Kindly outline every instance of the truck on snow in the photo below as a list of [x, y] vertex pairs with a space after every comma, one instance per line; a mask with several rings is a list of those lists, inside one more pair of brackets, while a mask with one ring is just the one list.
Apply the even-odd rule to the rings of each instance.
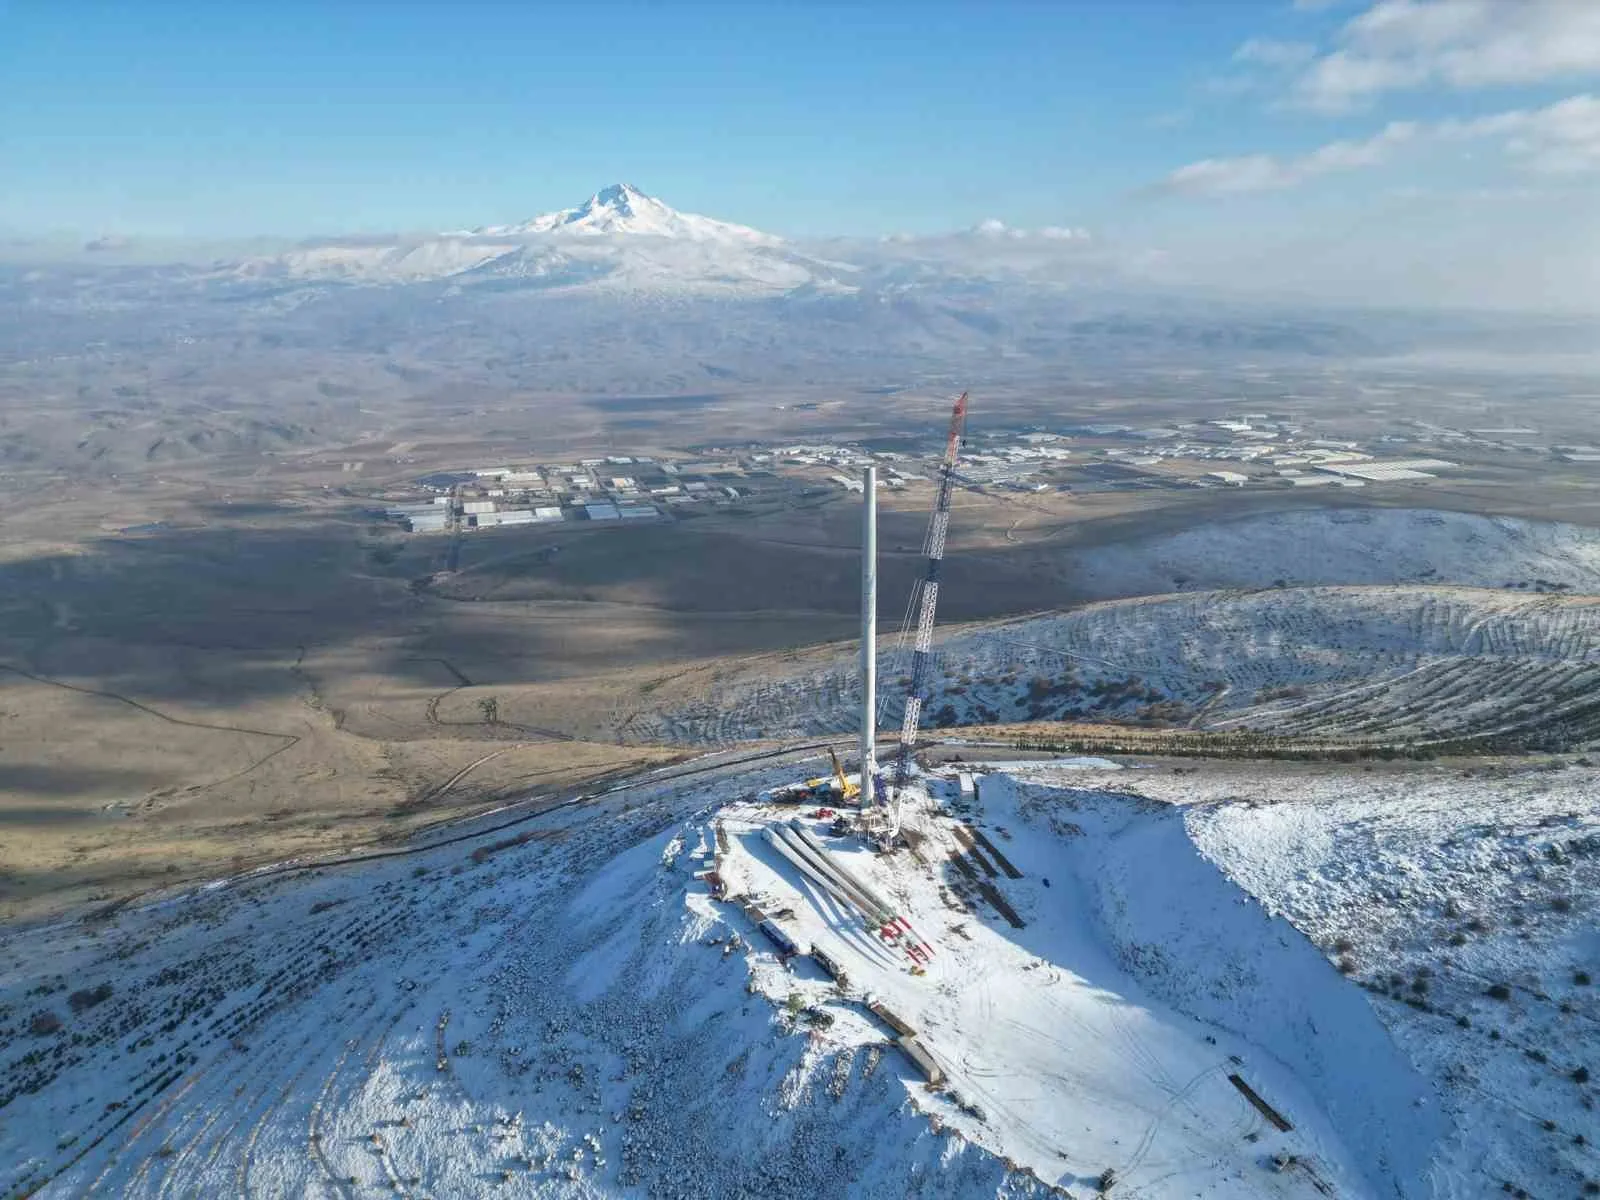
[[771, 919], [765, 919], [759, 925], [759, 930], [780, 950], [780, 958], [786, 960], [799, 953], [799, 948], [796, 942]]
[[835, 959], [820, 948], [813, 945], [811, 952], [811, 957], [818, 965], [840, 988], [848, 987], [848, 980], [842, 967]]

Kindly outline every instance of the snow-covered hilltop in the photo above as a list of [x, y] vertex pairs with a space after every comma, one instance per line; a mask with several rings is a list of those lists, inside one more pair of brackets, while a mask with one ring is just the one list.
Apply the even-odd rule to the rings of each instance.
[[[1467, 1200], [1534, 1182], [1572, 1196], [1592, 1182], [1593, 900], [1600, 844], [1590, 767], [1501, 779], [1415, 766], [1381, 774], [1223, 763], [1178, 775], [1082, 760], [980, 766], [976, 788], [945, 772], [922, 778], [907, 812], [913, 847], [882, 856], [808, 807], [762, 802], [764, 790], [815, 770], [814, 762], [636, 783], [609, 796], [358, 865], [232, 880], [173, 901], [0, 936], [0, 1194], [29, 1196], [304, 1195], [1077, 1197], [1112, 1195]], [[817, 851], [781, 853], [793, 817]], [[883, 903], [918, 943], [865, 910]]]
[[662, 237], [702, 241], [716, 241], [754, 245], [779, 245], [782, 239], [751, 228], [696, 214], [680, 212], [631, 185], [621, 182], [602, 189], [580, 206], [537, 216], [520, 224], [488, 226], [470, 231], [470, 237], [520, 237], [529, 235]]

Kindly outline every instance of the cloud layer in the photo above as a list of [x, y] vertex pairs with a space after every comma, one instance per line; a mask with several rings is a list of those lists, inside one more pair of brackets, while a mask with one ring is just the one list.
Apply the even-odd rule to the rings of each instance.
[[1182, 194], [1215, 195], [1281, 190], [1326, 174], [1377, 165], [1387, 161], [1394, 149], [1415, 139], [1420, 129], [1415, 123], [1394, 122], [1368, 139], [1332, 141], [1306, 154], [1291, 159], [1265, 154], [1203, 159], [1179, 168], [1168, 175], [1161, 185], [1162, 190]]
[[1392, 122], [1367, 139], [1332, 141], [1306, 154], [1288, 158], [1264, 154], [1199, 160], [1176, 169], [1161, 182], [1160, 189], [1174, 194], [1219, 195], [1282, 190], [1328, 174], [1378, 166], [1390, 161], [1400, 149], [1452, 142], [1497, 141], [1505, 154], [1524, 169], [1547, 174], [1573, 174], [1600, 170], [1600, 97], [1582, 93], [1540, 108], [1513, 110], [1467, 120], [1454, 119], [1430, 123]]
[[1381, 0], [1343, 26], [1338, 48], [1312, 61], [1294, 83], [1294, 98], [1311, 108], [1331, 112], [1345, 111], [1390, 92], [1438, 86], [1460, 89], [1559, 82], [1600, 74], [1600, 4], [1590, 0]]

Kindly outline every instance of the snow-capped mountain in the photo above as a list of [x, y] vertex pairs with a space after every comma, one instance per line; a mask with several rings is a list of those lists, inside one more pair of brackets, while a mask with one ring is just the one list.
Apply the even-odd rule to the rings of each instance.
[[654, 237], [773, 246], [781, 244], [782, 239], [748, 227], [695, 214], [680, 212], [629, 184], [621, 183], [604, 188], [578, 207], [540, 215], [520, 224], [484, 227], [470, 231], [473, 237], [520, 237], [530, 235], [620, 235]]
[[1098, 243], [1082, 230], [1064, 227], [1020, 231], [993, 219], [961, 233], [796, 243], [746, 226], [679, 210], [625, 182], [600, 189], [580, 205], [515, 223], [408, 236], [321, 239], [276, 254], [214, 265], [209, 278], [232, 284], [382, 286], [445, 285], [456, 290], [540, 290], [657, 298], [684, 296], [748, 299], [929, 295], [951, 284], [963, 295], [973, 287], [1018, 286], [1053, 288], [1103, 281], [1108, 273]]
[[626, 183], [604, 188], [578, 207], [540, 215], [520, 224], [483, 227], [415, 237], [335, 239], [300, 246], [282, 254], [223, 265], [219, 271], [231, 279], [388, 285], [446, 282], [463, 287], [490, 284], [547, 289], [572, 288], [653, 295], [680, 294], [763, 297], [803, 289], [836, 293], [850, 288], [840, 280], [853, 268], [805, 255], [776, 237], [742, 225], [678, 211]]
[[385, 239], [319, 240], [273, 256], [254, 258], [222, 266], [224, 272], [240, 279], [267, 279], [283, 277], [299, 280], [330, 280], [395, 283], [420, 282], [441, 279], [478, 269], [520, 249], [510, 241], [496, 242], [460, 234], [429, 239]]

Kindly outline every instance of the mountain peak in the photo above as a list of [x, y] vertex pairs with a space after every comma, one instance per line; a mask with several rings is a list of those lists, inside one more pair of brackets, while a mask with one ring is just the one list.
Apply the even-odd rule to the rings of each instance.
[[604, 226], [605, 232], [640, 232], [645, 230], [622, 224], [630, 221], [633, 225], [658, 224], [664, 219], [680, 215], [668, 206], [627, 183], [616, 183], [600, 190], [578, 208], [548, 215], [566, 217], [562, 224]]
[[601, 190], [594, 195], [589, 202], [589, 206], [614, 206], [627, 205], [632, 199], [647, 200], [652, 199], [635, 186], [627, 183], [616, 183]]
[[751, 245], [777, 245], [782, 239], [739, 225], [689, 213], [682, 213], [628, 183], [615, 183], [596, 192], [587, 202], [575, 208], [543, 214], [517, 225], [487, 227], [472, 231], [481, 236], [517, 236], [541, 234], [568, 236], [643, 236], [703, 242], [730, 242]]

